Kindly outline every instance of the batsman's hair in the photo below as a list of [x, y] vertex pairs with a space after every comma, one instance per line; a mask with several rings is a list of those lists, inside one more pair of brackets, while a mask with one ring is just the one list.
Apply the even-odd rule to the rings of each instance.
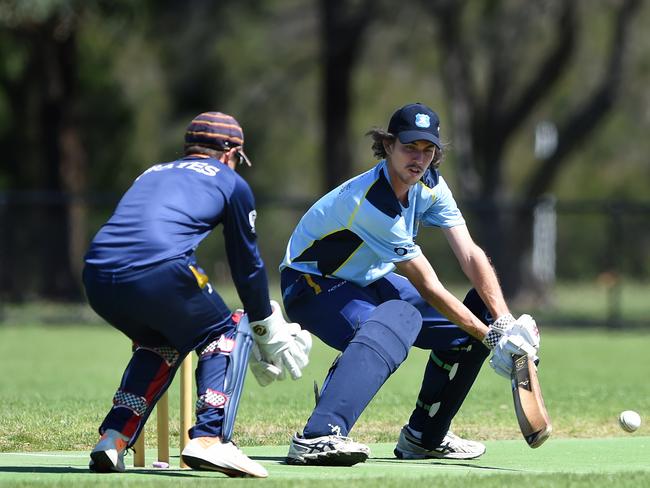
[[[390, 144], [394, 143], [397, 137], [383, 129], [377, 128], [371, 128], [365, 135], [371, 137], [373, 142], [371, 148], [376, 159], [385, 159], [387, 155], [384, 144], [386, 142]], [[435, 153], [431, 164], [434, 169], [438, 169], [443, 159], [444, 150], [435, 146]]]

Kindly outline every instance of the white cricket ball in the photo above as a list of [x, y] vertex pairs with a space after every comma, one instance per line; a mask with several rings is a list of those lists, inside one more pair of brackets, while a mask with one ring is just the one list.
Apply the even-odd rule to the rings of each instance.
[[619, 416], [619, 423], [622, 429], [628, 432], [634, 432], [640, 427], [641, 423], [641, 417], [636, 411], [627, 410], [622, 412]]

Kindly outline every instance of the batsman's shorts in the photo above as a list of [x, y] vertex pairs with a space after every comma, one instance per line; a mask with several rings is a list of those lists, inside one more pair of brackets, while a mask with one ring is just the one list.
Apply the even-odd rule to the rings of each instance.
[[414, 306], [421, 314], [423, 319], [422, 328], [414, 344], [417, 347], [429, 350], [446, 350], [466, 345], [470, 340], [470, 336], [422, 299], [419, 293], [407, 279], [393, 272], [364, 288], [344, 280], [328, 278], [303, 273], [286, 267], [281, 274], [281, 284], [285, 309], [291, 320], [296, 322], [335, 349], [342, 351], [353, 337], [359, 325], [365, 321], [373, 310], [380, 304], [393, 299], [403, 300]]

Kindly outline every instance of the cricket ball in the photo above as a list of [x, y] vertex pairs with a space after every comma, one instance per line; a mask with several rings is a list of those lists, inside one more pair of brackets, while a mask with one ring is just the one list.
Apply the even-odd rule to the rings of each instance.
[[619, 416], [619, 424], [622, 429], [627, 432], [634, 432], [640, 427], [641, 423], [641, 417], [636, 411], [627, 410], [622, 412]]

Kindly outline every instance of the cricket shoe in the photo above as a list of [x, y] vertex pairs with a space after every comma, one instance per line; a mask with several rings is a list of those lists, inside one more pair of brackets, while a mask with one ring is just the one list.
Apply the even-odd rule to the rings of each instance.
[[222, 443], [220, 437], [199, 437], [190, 440], [183, 450], [181, 454], [183, 461], [191, 468], [195, 470], [212, 471], [219, 471], [231, 477], [251, 477], [264, 478], [268, 477], [268, 472], [263, 466], [252, 460], [241, 451], [236, 446], [233, 442]]
[[297, 434], [293, 436], [289, 450], [286, 459], [287, 464], [302, 465], [345, 466], [349, 466], [366, 461], [370, 454], [370, 450], [368, 446], [358, 443], [347, 437], [336, 435], [329, 435], [308, 439]]
[[439, 446], [432, 449], [428, 449], [423, 446], [421, 442], [421, 437], [414, 433], [406, 424], [401, 430], [397, 445], [394, 451], [395, 456], [400, 459], [425, 459], [429, 458], [450, 459], [473, 459], [482, 455], [486, 450], [485, 445], [479, 442], [463, 439], [449, 431]]
[[129, 438], [117, 431], [112, 429], [107, 429], [91, 452], [90, 457], [89, 469], [94, 472], [102, 473], [113, 472], [125, 472], [124, 456]]

